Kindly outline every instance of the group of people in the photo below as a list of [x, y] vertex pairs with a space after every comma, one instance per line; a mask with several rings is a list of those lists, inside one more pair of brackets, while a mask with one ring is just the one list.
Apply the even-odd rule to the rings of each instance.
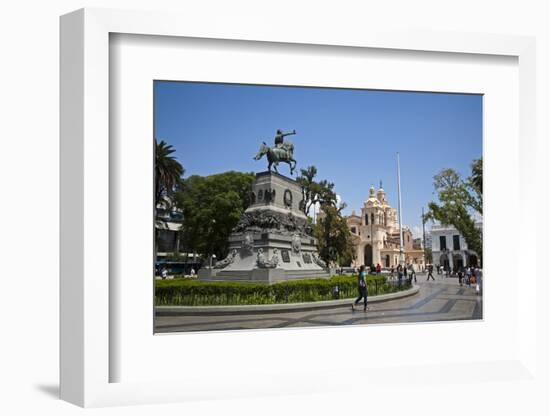
[[[353, 311], [363, 298], [363, 310], [366, 311], [369, 309], [367, 305], [368, 300], [368, 290], [366, 280], [366, 273], [365, 266], [361, 265], [359, 269], [355, 268], [358, 281], [358, 297], [351, 305]], [[480, 291], [481, 275], [481, 269], [472, 266], [467, 268], [458, 268], [458, 272], [459, 285], [467, 284], [470, 288], [471, 284], [476, 284], [476, 290]], [[415, 283], [417, 283], [416, 272], [412, 264], [408, 264], [403, 265], [399, 264], [395, 269], [392, 265], [390, 269], [390, 275], [393, 279], [397, 273], [399, 287], [403, 280], [408, 280], [408, 284], [412, 284], [413, 278]], [[426, 267], [427, 275], [427, 282], [430, 278], [435, 281], [433, 274], [434, 266], [430, 264]], [[370, 269], [370, 273], [380, 274], [382, 269], [379, 263], [375, 266], [371, 264]], [[438, 264], [437, 269], [439, 275], [441, 267]]]
[[465, 283], [469, 288], [473, 282], [473, 284], [479, 285], [481, 280], [481, 271], [479, 268], [471, 266], [466, 268], [463, 267], [459, 268], [457, 273], [459, 286], [463, 286]]
[[399, 264], [395, 269], [393, 266], [390, 269], [390, 276], [392, 279], [397, 275], [399, 285], [401, 285], [403, 279], [408, 280], [410, 284], [414, 278], [414, 282], [417, 282], [416, 273], [415, 269], [412, 264], [408, 263], [404, 265]]
[[[382, 268], [380, 264], [378, 263], [376, 266], [373, 264], [369, 266], [369, 270], [370, 274], [379, 274], [382, 272]], [[354, 274], [356, 274], [360, 273], [360, 268], [354, 267]], [[364, 268], [365, 268], [365, 266], [361, 266]]]
[[[160, 277], [163, 280], [167, 279], [169, 275], [169, 271], [167, 267], [164, 264], [157, 269], [157, 273]], [[191, 268], [189, 277], [190, 276], [195, 278], [196, 272], [194, 268]]]
[[444, 274], [446, 278], [447, 277], [458, 276], [458, 275], [461, 271], [463, 275], [469, 268], [460, 267], [456, 268], [452, 268], [447, 265], [446, 266], [436, 265], [436, 270], [438, 275]]
[[[441, 274], [445, 273], [445, 277], [450, 277], [456, 273], [457, 279], [460, 286], [466, 285], [471, 288], [472, 284], [476, 285], [476, 291], [480, 292], [481, 288], [481, 284], [482, 272], [480, 268], [474, 266], [464, 267], [458, 267], [452, 274], [450, 268], [436, 265], [437, 274]], [[434, 266], [432, 265], [427, 266], [428, 274], [427, 281], [431, 278], [434, 280], [433, 273]]]

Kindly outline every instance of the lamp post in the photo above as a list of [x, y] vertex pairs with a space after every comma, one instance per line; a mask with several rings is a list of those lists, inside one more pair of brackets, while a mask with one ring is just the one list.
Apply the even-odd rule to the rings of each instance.
[[[213, 255], [212, 250], [212, 243], [210, 243], [209, 264], [209, 268], [212, 269], [212, 259]], [[212, 233], [214, 224], [216, 223], [216, 220], [214, 219], [213, 218], [210, 222], [209, 235]], [[210, 241], [212, 241], [211, 235], [210, 237]]]
[[368, 266], [372, 266], [374, 263], [374, 212], [371, 212], [370, 215], [370, 260], [371, 264]]
[[[425, 225], [426, 221], [424, 211], [424, 207], [422, 207], [422, 218], [421, 216], [422, 224], [422, 252], [424, 260], [423, 261], [424, 266], [423, 267], [425, 268], [427, 263], [426, 248], [426, 242]], [[432, 259], [432, 265], [433, 263], [433, 257]]]
[[422, 207], [422, 218], [421, 216], [422, 222], [422, 227], [423, 237], [422, 235], [423, 241], [423, 250], [427, 249], [426, 248], [426, 240], [425, 229], [425, 225], [426, 221], [424, 211], [424, 207]]

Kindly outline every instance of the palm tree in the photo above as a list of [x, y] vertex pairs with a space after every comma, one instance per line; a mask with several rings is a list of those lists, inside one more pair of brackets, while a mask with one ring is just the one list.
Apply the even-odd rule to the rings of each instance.
[[160, 235], [159, 230], [165, 228], [166, 224], [165, 219], [160, 218], [156, 215], [156, 211], [159, 205], [166, 205], [170, 202], [164, 197], [170, 196], [176, 186], [180, 181], [184, 173], [184, 168], [172, 155], [175, 151], [174, 147], [161, 140], [159, 144], [155, 138], [155, 228], [155, 265], [157, 260], [157, 249]]
[[155, 140], [155, 207], [164, 202], [164, 197], [170, 195], [180, 180], [185, 171], [182, 165], [172, 155], [175, 151], [172, 145], [168, 145], [163, 139], [160, 143]]
[[481, 195], [483, 192], [482, 182], [483, 174], [483, 163], [481, 157], [480, 159], [475, 159], [471, 166], [472, 168], [471, 182], [476, 191]]

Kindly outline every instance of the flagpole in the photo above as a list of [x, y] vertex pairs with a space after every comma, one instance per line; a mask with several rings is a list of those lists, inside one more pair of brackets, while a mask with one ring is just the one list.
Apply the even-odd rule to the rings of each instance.
[[426, 262], [426, 244], [425, 225], [425, 220], [424, 207], [422, 207], [422, 226], [423, 238], [422, 249], [424, 260], [423, 259], [424, 266], [425, 268]]
[[399, 256], [399, 263], [403, 266], [405, 262], [403, 248], [403, 241], [402, 218], [402, 208], [401, 199], [400, 176], [400, 164], [399, 151], [397, 154], [397, 175], [398, 185], [397, 183], [398, 191], [398, 208], [399, 226], [400, 246], [399, 251], [400, 249]]

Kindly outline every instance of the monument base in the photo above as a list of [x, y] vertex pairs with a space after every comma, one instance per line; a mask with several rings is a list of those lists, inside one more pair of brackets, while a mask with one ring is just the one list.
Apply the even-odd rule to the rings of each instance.
[[252, 204], [245, 212], [239, 223], [229, 238], [229, 256], [210, 269], [206, 269], [203, 273], [199, 272], [199, 279], [214, 281], [236, 281], [271, 284], [283, 281], [318, 278], [329, 278], [330, 274], [323, 261], [319, 258], [311, 224], [306, 216], [299, 208], [302, 197], [301, 187], [294, 180], [273, 172], [262, 172], [257, 175], [252, 187]]
[[320, 278], [327, 279], [331, 276], [326, 270], [319, 270], [297, 271], [293, 272], [275, 268], [276, 269], [263, 269], [224, 271], [224, 272], [209, 274], [198, 274], [199, 279], [203, 281], [227, 281], [249, 283], [261, 283], [272, 284], [285, 281], [309, 279], [313, 279]]
[[216, 276], [216, 269], [208, 267], [204, 267], [198, 270], [197, 277], [201, 280], [207, 280], [212, 278]]

